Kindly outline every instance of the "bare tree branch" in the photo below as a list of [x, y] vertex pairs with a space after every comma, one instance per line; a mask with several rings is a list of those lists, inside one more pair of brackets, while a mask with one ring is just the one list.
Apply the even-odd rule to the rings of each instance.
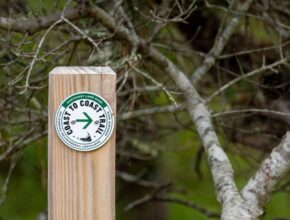
[[281, 142], [263, 162], [258, 170], [255, 174], [249, 181], [243, 189], [242, 191], [242, 195], [251, 205], [255, 206], [259, 209], [263, 210], [272, 192], [279, 181], [290, 169], [290, 132], [287, 132]]
[[152, 182], [145, 180], [144, 180], [137, 176], [130, 174], [122, 171], [118, 171], [117, 170], [116, 175], [125, 181], [130, 183], [134, 183], [141, 186], [148, 188], [155, 188], [157, 189], [164, 185], [156, 182]]
[[[239, 22], [241, 15], [242, 14], [238, 13], [231, 19], [224, 29], [221, 34], [216, 36], [215, 42], [212, 48], [209, 52], [207, 56], [205, 58], [202, 65], [196, 69], [192, 76], [192, 82], [196, 85], [209, 70], [215, 64], [216, 60], [220, 55], [222, 52], [228, 41], [232, 35]], [[237, 11], [242, 12], [243, 12], [247, 11], [253, 1], [254, 0], [247, 0], [243, 1], [238, 1], [239, 3], [237, 7]]]
[[[30, 143], [43, 137], [47, 135], [47, 130], [44, 131], [40, 133], [36, 133], [34, 128], [24, 134], [24, 136], [19, 139], [16, 143], [7, 149], [4, 153], [0, 155], [0, 162], [1, 162], [13, 153], [18, 151]], [[34, 135], [32, 134], [35, 133]]]
[[2, 207], [6, 199], [7, 191], [8, 191], [8, 187], [10, 180], [11, 176], [16, 165], [18, 160], [18, 155], [14, 155], [14, 156], [11, 160], [9, 169], [4, 183], [0, 190], [0, 208]]
[[269, 109], [252, 109], [248, 108], [250, 109], [238, 109], [225, 112], [217, 113], [212, 114], [212, 117], [217, 117], [226, 116], [232, 114], [250, 113], [257, 113], [268, 114], [276, 116], [284, 117], [286, 118], [290, 118], [290, 114], [285, 113], [280, 111], [277, 111]]
[[[228, 112], [212, 114], [206, 103], [232, 85], [241, 80], [266, 70], [271, 69], [287, 62], [287, 58], [279, 57], [271, 65], [265, 65], [233, 80], [222, 87], [207, 100], [204, 100], [185, 72], [181, 70], [178, 66], [151, 44], [151, 39], [147, 41], [139, 36], [120, 3], [116, 8], [117, 19], [96, 5], [84, 5], [78, 8], [69, 8], [62, 12], [33, 19], [16, 20], [8, 18], [0, 18], [0, 29], [13, 32], [18, 32], [27, 35], [31, 35], [39, 31], [46, 30], [34, 54], [21, 54], [14, 52], [17, 62], [23, 58], [33, 58], [28, 74], [27, 83], [33, 67], [36, 61], [47, 56], [52, 56], [54, 49], [39, 58], [40, 49], [47, 34], [53, 27], [65, 23], [78, 33], [97, 49], [98, 44], [92, 39], [100, 33], [96, 33], [92, 38], [76, 26], [72, 21], [85, 18], [94, 18], [93, 24], [98, 22], [111, 32], [114, 38], [121, 41], [125, 51], [125, 56], [119, 55], [121, 65], [132, 64], [131, 68], [135, 71], [150, 79], [156, 85], [158, 90], [164, 90], [163, 85], [140, 69], [135, 67], [141, 63], [139, 57], [142, 57], [142, 61], [151, 61], [150, 65], [165, 72], [176, 84], [185, 101], [183, 105], [177, 106], [172, 105], [134, 111], [121, 114], [118, 120], [123, 120], [151, 114], [178, 111], [186, 109], [190, 116], [191, 121], [195, 124], [197, 131], [202, 141], [214, 182], [218, 200], [223, 208], [221, 216], [221, 220], [257, 220], [262, 213], [265, 204], [279, 179], [289, 170], [289, 132], [282, 142], [263, 163], [259, 171], [250, 180], [242, 192], [238, 190], [234, 180], [234, 173], [228, 157], [221, 145], [211, 119], [222, 115], [245, 112], [258, 112], [286, 116], [284, 113], [265, 109], [255, 109], [235, 110]], [[197, 85], [202, 77], [206, 74], [219, 58], [226, 58], [234, 54], [220, 56], [223, 50], [244, 12], [248, 10], [252, 0], [232, 1], [238, 3], [234, 9], [238, 12], [229, 22], [221, 33], [217, 35], [214, 46], [205, 58], [203, 63], [195, 72], [193, 81]], [[29, 133], [18, 136], [13, 143], [0, 157], [0, 162], [23, 148], [27, 144], [46, 135], [46, 131], [37, 133], [32, 129]], [[118, 176], [129, 182], [137, 183], [144, 186], [157, 189], [161, 187], [119, 171]], [[129, 90], [122, 94], [125, 100], [130, 95], [130, 91], [136, 92], [141, 87], [127, 83], [129, 72], [125, 72], [123, 80], [120, 84], [120, 92], [124, 88]], [[158, 190], [130, 204], [128, 208], [135, 207], [146, 202], [158, 199]], [[173, 202], [189, 206], [198, 210], [199, 208], [193, 204], [169, 197], [159, 197], [163, 202]], [[23, 124], [29, 124], [38, 119], [25, 115], [22, 120]], [[151, 14], [164, 23], [170, 16], [163, 18], [155, 14]], [[10, 117], [2, 119], [13, 127], [16, 121], [9, 123]], [[192, 11], [186, 11], [182, 19], [186, 18]], [[236, 54], [246, 54], [251, 50], [238, 53]], [[170, 98], [171, 92], [164, 89]], [[181, 6], [176, 0], [177, 8]], [[155, 86], [151, 91], [157, 91]], [[71, 54], [75, 54], [73, 48]], [[59, 62], [53, 62], [54, 66]], [[61, 52], [66, 53], [69, 49]], [[29, 113], [34, 111], [29, 109]], [[200, 208], [201, 212], [206, 212]], [[106, 43], [112, 44], [112, 41]], [[262, 186], [262, 189], [257, 189]]]
[[171, 113], [184, 110], [186, 109], [186, 106], [184, 105], [177, 105], [179, 106], [173, 105], [170, 105], [166, 106], [154, 107], [152, 108], [142, 109], [130, 112], [124, 113], [120, 115], [119, 114], [118, 120], [126, 120], [142, 116], [150, 115], [154, 114], [163, 113]]
[[286, 64], [289, 59], [287, 56], [286, 58], [282, 58], [282, 59], [268, 65], [263, 65], [259, 68], [244, 74], [234, 79], [226, 84], [222, 86], [208, 98], [207, 97], [207, 102], [209, 102], [216, 96], [220, 94], [227, 89], [236, 83], [242, 80], [247, 78], [272, 69], [280, 65], [285, 64]]
[[217, 193], [218, 199], [223, 206], [226, 204], [231, 203], [235, 197], [239, 194], [233, 178], [233, 170], [230, 162], [224, 151], [221, 147], [210, 118], [210, 114], [202, 99], [185, 74], [174, 64], [166, 57], [152, 46], [146, 44], [144, 40], [130, 34], [130, 31], [121, 26], [117, 26], [115, 20], [103, 10], [95, 6], [91, 12], [95, 17], [99, 21], [107, 28], [114, 33], [118, 38], [127, 42], [132, 46], [137, 45], [139, 45], [139, 52], [145, 56], [171, 76], [171, 77], [185, 96], [187, 108], [192, 120], [195, 124], [198, 132], [203, 142], [203, 145], [207, 154], [213, 177]]
[[186, 206], [195, 210], [207, 217], [210, 218], [220, 218], [220, 213], [214, 212], [207, 209], [197, 204], [195, 204], [189, 201], [183, 200], [183, 199], [166, 196], [156, 196], [156, 198], [154, 198], [154, 201], [156, 201], [170, 203], [180, 204], [181, 205]]
[[39, 31], [44, 30], [48, 28], [56, 22], [61, 19], [62, 13], [65, 18], [71, 21], [77, 20], [83, 18], [89, 17], [89, 10], [86, 10], [88, 9], [83, 7], [79, 7], [77, 8], [72, 8], [68, 9], [63, 13], [64, 12], [60, 12], [50, 15], [41, 17], [33, 19], [17, 20], [9, 18], [1, 17], [0, 18], [0, 29], [10, 31], [19, 32], [19, 33], [32, 35]]

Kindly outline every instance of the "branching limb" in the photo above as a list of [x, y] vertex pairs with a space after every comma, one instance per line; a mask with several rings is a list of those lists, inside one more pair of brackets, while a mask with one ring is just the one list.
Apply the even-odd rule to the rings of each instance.
[[33, 134], [35, 131], [35, 129], [32, 129], [29, 131], [22, 137], [13, 145], [7, 149], [4, 153], [0, 155], [0, 163], [9, 156], [14, 153], [20, 150], [28, 144], [43, 137], [47, 135], [47, 130], [44, 131], [40, 133]]
[[190, 208], [209, 218], [220, 218], [220, 213], [214, 212], [207, 209], [199, 205], [186, 200], [169, 196], [167, 196], [161, 195], [163, 191], [164, 191], [170, 186], [172, 185], [168, 184], [162, 184], [164, 185], [159, 185], [158, 188], [157, 188], [150, 193], [132, 202], [126, 206], [124, 210], [128, 211], [146, 203], [151, 202], [157, 202], [170, 203], [182, 205], [186, 207]]
[[284, 137], [281, 142], [263, 162], [258, 170], [252, 178], [251, 178], [242, 191], [242, 196], [247, 200], [250, 205], [255, 206], [260, 209], [263, 209], [267, 202], [272, 192], [279, 181], [290, 169], [290, 132], [288, 131]]
[[165, 190], [167, 190], [173, 184], [163, 184], [165, 185], [160, 185], [159, 187], [155, 189], [150, 193], [134, 201], [127, 205], [124, 209], [124, 211], [128, 211], [139, 206], [149, 202], [153, 200], [157, 195]]
[[[119, 16], [121, 20], [120, 24], [121, 23], [123, 22], [125, 26], [129, 29], [131, 33], [133, 38], [135, 38], [135, 40], [133, 42], [137, 43], [138, 41], [138, 37], [134, 28], [134, 26], [121, 5], [122, 5], [122, 1], [114, 0], [116, 7], [116, 11], [118, 18]], [[134, 45], [132, 45], [131, 54], [130, 56], [134, 56], [138, 48], [137, 49], [138, 45], [136, 44]]]
[[137, 68], [129, 62], [129, 66], [137, 73], [138, 73], [142, 75], [146, 78], [148, 79], [157, 86], [160, 87], [167, 96], [170, 101], [177, 107], [178, 107], [178, 105], [176, 101], [169, 91], [166, 88], [163, 84], [159, 82], [151, 76], [145, 72]]
[[0, 29], [10, 31], [19, 32], [19, 33], [32, 35], [39, 31], [44, 30], [48, 28], [52, 25], [59, 20], [60, 20], [62, 15], [67, 19], [71, 21], [77, 20], [83, 18], [85, 18], [89, 16], [89, 12], [86, 8], [81, 7], [77, 8], [72, 8], [68, 9], [63, 13], [64, 12], [59, 12], [51, 15], [45, 16], [35, 19], [16, 20], [10, 18], [0, 17]]
[[220, 218], [220, 213], [214, 212], [207, 209], [197, 204], [195, 204], [189, 201], [183, 200], [183, 199], [166, 196], [156, 196], [158, 197], [154, 198], [154, 201], [156, 201], [168, 203], [172, 203], [182, 205], [193, 209], [197, 211], [205, 216], [209, 218]]
[[133, 46], [138, 41], [139, 48], [138, 52], [152, 61], [156, 65], [163, 69], [175, 82], [179, 88], [185, 95], [187, 109], [190, 115], [192, 120], [195, 124], [200, 137], [201, 137], [205, 151], [207, 154], [217, 192], [218, 199], [222, 205], [233, 202], [231, 200], [239, 194], [233, 178], [233, 170], [230, 162], [224, 151], [221, 147], [217, 136], [211, 121], [209, 112], [198, 92], [184, 73], [165, 56], [153, 47], [145, 43], [143, 39], [132, 37], [129, 30], [121, 26], [117, 26], [115, 21], [111, 16], [101, 9], [95, 6], [90, 13], [94, 15], [95, 19], [102, 23], [105, 27], [114, 33], [117, 38], [126, 42]]
[[31, 77], [32, 70], [38, 59], [38, 56], [41, 48], [47, 36], [52, 29], [60, 23], [63, 22], [60, 20], [58, 20], [50, 26], [45, 32], [37, 46], [37, 48], [35, 52], [32, 60], [29, 66], [28, 70], [24, 87], [23, 91], [19, 94], [21, 94], [25, 93], [30, 86], [29, 83], [30, 75]]
[[282, 59], [268, 65], [263, 65], [259, 68], [252, 71], [244, 74], [234, 79], [223, 86], [221, 87], [208, 98], [207, 97], [207, 102], [209, 102], [216, 96], [220, 94], [227, 89], [238, 82], [249, 77], [251, 77], [268, 70], [275, 69], [273, 68], [280, 66], [278, 65], [286, 64], [289, 59], [288, 57]]
[[[214, 45], [205, 58], [202, 65], [196, 69], [192, 76], [192, 81], [196, 86], [202, 78], [209, 70], [215, 64], [216, 60], [220, 55], [222, 52], [228, 41], [232, 35], [239, 22], [241, 15], [242, 14], [238, 13], [231, 19], [225, 28], [220, 35], [217, 35]], [[243, 12], [247, 11], [253, 1], [254, 0], [248, 0], [244, 1], [239, 1], [239, 3], [237, 7], [237, 11], [242, 12]]]

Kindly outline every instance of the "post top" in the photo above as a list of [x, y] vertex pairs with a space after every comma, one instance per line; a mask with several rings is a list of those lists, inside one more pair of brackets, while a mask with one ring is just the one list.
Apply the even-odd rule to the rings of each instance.
[[114, 75], [116, 74], [110, 67], [104, 66], [57, 66], [59, 67], [55, 67], [50, 73], [51, 74], [110, 74]]

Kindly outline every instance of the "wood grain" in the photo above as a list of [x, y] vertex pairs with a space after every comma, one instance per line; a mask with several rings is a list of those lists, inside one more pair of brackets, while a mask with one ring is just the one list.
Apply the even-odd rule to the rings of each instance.
[[59, 138], [55, 129], [55, 115], [58, 108], [62, 101], [73, 93], [80, 92], [91, 92], [101, 96], [109, 103], [116, 117], [116, 100], [115, 89], [116, 75], [110, 68], [98, 67], [57, 67], [49, 74], [49, 102], [48, 145], [48, 212], [49, 220], [115, 220], [115, 130], [107, 143], [102, 147], [94, 151], [88, 152], [81, 152], [73, 150], [66, 146]]

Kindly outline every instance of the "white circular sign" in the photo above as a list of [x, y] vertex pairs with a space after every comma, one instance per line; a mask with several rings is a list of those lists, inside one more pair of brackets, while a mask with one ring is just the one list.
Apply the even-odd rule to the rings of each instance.
[[107, 102], [101, 97], [93, 93], [85, 92], [77, 93], [70, 96], [63, 101], [59, 107], [56, 114], [55, 123], [57, 133], [61, 140], [69, 147], [75, 150], [82, 151], [91, 151], [101, 147], [105, 144], [113, 133], [114, 125], [114, 119], [113, 112], [111, 108]]

